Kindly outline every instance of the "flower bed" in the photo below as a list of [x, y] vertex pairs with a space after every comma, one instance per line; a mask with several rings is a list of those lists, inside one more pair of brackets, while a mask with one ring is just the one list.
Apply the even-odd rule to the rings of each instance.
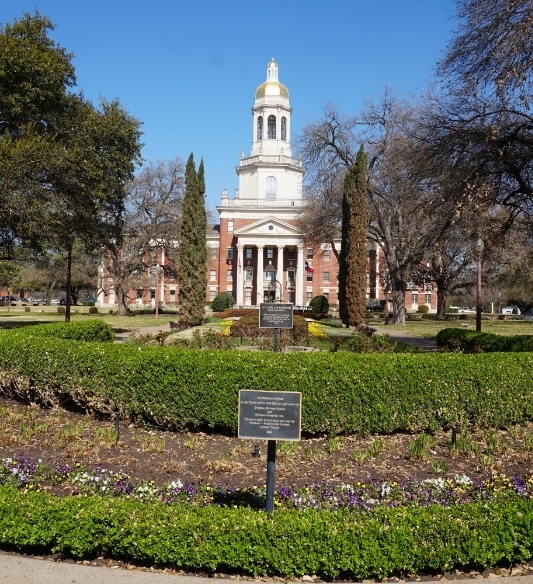
[[[351, 511], [368, 511], [379, 507], [426, 506], [435, 504], [447, 506], [484, 501], [498, 501], [517, 496], [524, 499], [531, 499], [533, 494], [533, 476], [521, 477], [510, 477], [496, 474], [484, 481], [475, 481], [464, 475], [444, 479], [408, 480], [402, 482], [380, 481], [358, 482], [354, 484], [330, 484], [326, 482], [299, 488], [281, 486], [277, 489], [275, 503], [278, 508], [305, 510], [312, 509], [319, 511], [345, 509]], [[210, 506], [264, 508], [266, 492], [263, 486], [236, 489], [228, 485], [185, 484], [178, 479], [159, 487], [152, 482], [132, 482], [127, 474], [108, 470], [98, 466], [93, 470], [85, 469], [78, 464], [73, 466], [60, 465], [50, 468], [41, 463], [20, 456], [0, 459], [0, 483], [12, 484], [22, 489], [33, 490], [48, 490], [52, 487], [61, 487], [61, 492], [73, 495], [116, 497], [146, 501], [161, 501], [167, 504], [186, 503], [196, 507]]]

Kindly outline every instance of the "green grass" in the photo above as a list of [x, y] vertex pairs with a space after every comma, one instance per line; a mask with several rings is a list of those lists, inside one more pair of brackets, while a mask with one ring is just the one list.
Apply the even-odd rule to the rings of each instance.
[[[119, 316], [115, 314], [109, 314], [109, 308], [99, 308], [99, 313], [89, 315], [89, 307], [76, 306], [71, 308], [71, 321], [82, 320], [89, 318], [100, 318], [109, 324], [115, 329], [134, 330], [140, 327], [165, 326], [171, 321], [177, 321], [178, 315], [161, 312], [157, 321], [154, 314], [133, 314], [129, 316]], [[465, 320], [453, 319], [442, 321], [430, 318], [408, 319], [405, 327], [384, 324], [384, 319], [373, 313], [366, 322], [371, 326], [379, 327], [380, 333], [395, 332], [402, 332], [425, 338], [434, 338], [439, 331], [445, 328], [454, 327], [475, 329], [475, 320], [474, 315]], [[30, 312], [25, 312], [23, 307], [0, 307], [0, 328], [47, 322], [64, 322], [64, 314], [58, 313], [56, 306], [32, 306]], [[482, 331], [504, 335], [520, 335], [533, 334], [533, 321], [511, 320], [500, 320], [494, 315], [483, 315], [482, 326]], [[327, 320], [323, 330], [331, 337], [340, 337], [341, 343], [353, 335], [353, 330], [331, 326]], [[312, 343], [323, 350], [329, 350], [332, 342], [324, 340], [320, 343]], [[217, 322], [213, 321], [210, 326]]]

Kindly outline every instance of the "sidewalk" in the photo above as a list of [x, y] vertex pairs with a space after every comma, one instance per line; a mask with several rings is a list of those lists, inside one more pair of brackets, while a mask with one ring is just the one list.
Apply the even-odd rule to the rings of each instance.
[[439, 349], [435, 340], [416, 336], [410, 334], [402, 331], [392, 330], [385, 326], [381, 327], [376, 327], [376, 334], [381, 335], [388, 334], [393, 341], [400, 341], [417, 347], [424, 351], [436, 352]]
[[[0, 551], [0, 584], [65, 584], [69, 583], [88, 584], [213, 584], [213, 580], [242, 580], [250, 584], [263, 584], [267, 581], [289, 583], [285, 581], [269, 578], [255, 581], [246, 577], [218, 575], [210, 578], [172, 573], [155, 572], [147, 570], [85, 565], [67, 562], [63, 563], [44, 558], [24, 556]], [[427, 584], [431, 582], [441, 583], [446, 581], [455, 584], [472, 584], [474, 580], [486, 579], [495, 584], [533, 584], [533, 575], [529, 574], [523, 575], [518, 568], [516, 575], [499, 576], [494, 574], [484, 577], [476, 571], [470, 578], [436, 577], [419, 577]], [[323, 582], [312, 577], [304, 577], [300, 580], [292, 580], [295, 583]], [[375, 582], [368, 579], [365, 583]]]

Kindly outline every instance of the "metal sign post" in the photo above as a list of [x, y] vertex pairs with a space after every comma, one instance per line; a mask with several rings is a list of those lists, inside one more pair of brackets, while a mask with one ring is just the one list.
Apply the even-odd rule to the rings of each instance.
[[265, 510], [272, 513], [274, 506], [276, 444], [276, 440], [298, 441], [301, 437], [301, 392], [260, 391], [256, 390], [239, 390], [238, 438], [268, 440], [267, 453], [266, 502]]

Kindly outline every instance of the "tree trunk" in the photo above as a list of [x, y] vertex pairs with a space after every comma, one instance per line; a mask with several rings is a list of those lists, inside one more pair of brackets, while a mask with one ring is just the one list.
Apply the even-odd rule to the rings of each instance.
[[437, 291], [437, 318], [445, 319], [448, 290], [444, 279], [436, 279]]
[[123, 286], [119, 286], [117, 290], [117, 298], [118, 316], [125, 316], [129, 314], [129, 308], [127, 305], [127, 295], [124, 291], [122, 287]]
[[72, 245], [69, 240], [67, 252], [67, 266], [66, 291], [65, 314], [65, 322], [68, 323], [70, 322], [71, 310], [71, 291], [72, 269]]
[[403, 326], [405, 326], [405, 297], [406, 283], [400, 279], [392, 279], [392, 291], [393, 313], [393, 324]]

